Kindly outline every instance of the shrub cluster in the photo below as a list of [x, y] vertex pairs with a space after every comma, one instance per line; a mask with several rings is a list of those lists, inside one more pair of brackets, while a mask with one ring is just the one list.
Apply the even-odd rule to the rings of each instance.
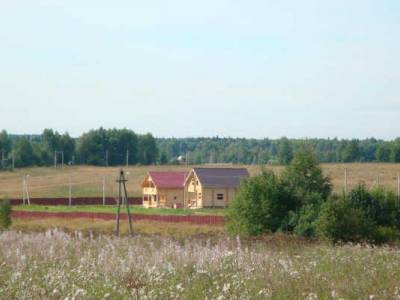
[[1, 200], [0, 198], [0, 231], [3, 230], [7, 229], [11, 224], [12, 223], [11, 218], [11, 206], [9, 201], [7, 200]]
[[369, 192], [364, 185], [360, 185], [351, 191], [348, 195], [337, 198], [327, 202], [323, 206], [316, 224], [319, 236], [326, 238], [335, 242], [341, 241], [346, 242], [351, 242], [366, 241], [374, 243], [384, 243], [393, 242], [399, 240], [400, 234], [400, 211], [396, 195], [392, 192], [380, 187]]
[[395, 194], [381, 187], [369, 192], [364, 185], [359, 185], [348, 194], [340, 197], [332, 194], [332, 186], [328, 177], [324, 176], [310, 147], [304, 146], [296, 153], [292, 162], [284, 171], [281, 176], [265, 170], [260, 175], [250, 178], [242, 183], [238, 194], [232, 202], [228, 211], [228, 230], [234, 234], [257, 235], [272, 232], [285, 232], [312, 238], [322, 238], [337, 242], [353, 242], [366, 241], [374, 243], [384, 243], [396, 241], [400, 238], [400, 211]]

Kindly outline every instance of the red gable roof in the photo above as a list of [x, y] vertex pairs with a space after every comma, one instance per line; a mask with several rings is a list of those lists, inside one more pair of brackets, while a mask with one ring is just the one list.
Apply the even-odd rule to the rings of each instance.
[[149, 175], [153, 181], [156, 187], [161, 188], [183, 188], [186, 175], [186, 172], [149, 172]]

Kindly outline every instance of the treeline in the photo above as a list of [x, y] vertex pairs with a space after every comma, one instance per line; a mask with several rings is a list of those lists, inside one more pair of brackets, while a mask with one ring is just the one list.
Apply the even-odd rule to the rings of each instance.
[[[306, 139], [290, 139], [284, 137], [279, 139], [267, 139], [221, 138], [215, 137], [213, 138], [184, 138], [180, 139], [172, 138], [163, 138], [157, 139], [160, 153], [164, 158], [163, 162], [170, 162], [174, 163], [177, 157], [182, 156], [187, 157], [190, 163], [196, 164], [211, 163], [227, 163], [260, 164], [274, 163], [279, 164], [287, 164], [293, 159], [293, 154]], [[307, 143], [312, 145], [317, 159], [322, 162], [400, 162], [400, 138], [390, 141], [379, 140], [372, 138], [361, 140], [356, 139], [350, 140], [340, 139], [307, 139]]]
[[151, 134], [139, 135], [128, 129], [106, 129], [100, 128], [85, 133], [80, 137], [76, 139], [71, 137], [68, 133], [61, 134], [51, 129], [45, 129], [41, 135], [23, 136], [8, 135], [4, 130], [0, 134], [0, 144], [1, 164], [2, 168], [9, 168], [13, 165], [16, 167], [39, 166], [47, 166], [64, 163], [65, 165], [84, 164], [102, 166], [111, 166], [128, 164], [154, 164], [158, 162], [158, 150], [155, 139]]
[[[248, 164], [288, 164], [293, 160], [293, 156], [305, 139], [289, 139], [284, 137], [279, 139], [267, 139], [221, 138], [217, 137], [209, 138], [156, 138], [149, 134], [141, 135], [127, 129], [108, 129], [100, 128], [85, 133], [77, 138], [73, 138], [67, 132], [62, 134], [47, 128], [39, 135], [10, 135], [3, 130], [0, 134], [0, 159], [2, 168], [9, 168], [13, 163], [16, 167], [37, 166], [48, 166], [54, 164], [55, 157], [60, 164], [63, 159], [65, 164], [83, 164], [103, 166], [123, 165], [127, 163], [132, 164], [176, 164], [188, 162], [190, 164], [219, 163]], [[361, 140], [341, 140], [336, 139], [307, 139], [307, 143], [312, 146], [318, 162], [400, 162], [400, 138], [390, 141], [379, 140], [373, 138]]]
[[313, 153], [312, 148], [305, 144], [296, 154], [293, 160], [280, 175], [267, 171], [246, 180], [242, 183], [238, 193], [230, 205], [228, 211], [228, 230], [234, 234], [253, 235], [267, 234], [273, 232], [283, 232], [313, 238], [325, 239], [336, 242], [400, 243], [400, 205], [397, 197], [392, 191], [379, 186], [371, 190], [361, 184], [349, 192], [338, 195], [332, 194], [332, 185], [329, 178], [324, 176]]

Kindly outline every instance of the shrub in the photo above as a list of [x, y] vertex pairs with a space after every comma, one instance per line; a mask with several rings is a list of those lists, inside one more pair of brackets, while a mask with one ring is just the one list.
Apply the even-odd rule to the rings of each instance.
[[374, 231], [374, 224], [366, 215], [362, 209], [353, 207], [347, 199], [341, 199], [328, 201], [322, 206], [320, 214], [315, 224], [318, 236], [334, 242], [353, 242], [366, 241], [371, 239], [371, 235]]
[[375, 243], [384, 243], [393, 242], [399, 240], [400, 234], [399, 229], [400, 211], [396, 201], [396, 197], [393, 192], [380, 187], [370, 192], [366, 189], [364, 185], [359, 185], [351, 191], [348, 195], [343, 197], [336, 201], [330, 201], [325, 204], [316, 223], [318, 234], [323, 237], [335, 242], [340, 241], [346, 242], [350, 241], [354, 242], [367, 241]]
[[7, 200], [0, 200], [0, 230], [3, 230], [8, 228], [11, 224], [12, 223], [11, 218], [11, 206], [9, 201]]
[[282, 226], [282, 220], [286, 218], [288, 212], [293, 209], [293, 198], [279, 179], [273, 172], [264, 171], [259, 175], [251, 178], [243, 182], [238, 193], [229, 207], [227, 216], [228, 220], [227, 229], [232, 233], [239, 234], [237, 233], [252, 235], [261, 234], [267, 232], [275, 232]]

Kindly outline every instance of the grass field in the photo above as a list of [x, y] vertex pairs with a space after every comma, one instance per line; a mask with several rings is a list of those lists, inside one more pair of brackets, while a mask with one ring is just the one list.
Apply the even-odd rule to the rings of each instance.
[[[311, 243], [289, 237], [276, 236], [259, 240], [242, 240], [225, 237], [212, 238], [207, 234], [178, 239], [167, 236], [140, 234], [130, 238], [126, 237], [118, 238], [107, 235], [83, 234], [79, 232], [66, 233], [58, 230], [39, 232], [19, 232], [12, 230], [0, 234], [0, 299], [222, 299], [400, 299], [400, 251], [394, 248], [384, 247], [378, 248], [356, 245], [333, 246], [322, 243]], [[145, 228], [151, 228], [152, 224], [145, 224]], [[19, 230], [21, 225], [16, 223], [15, 228]]]
[[[104, 206], [102, 205], [89, 205], [67, 206], [60, 205], [56, 206], [30, 205], [28, 206], [18, 205], [20, 206], [14, 206], [12, 210], [33, 211], [62, 212], [75, 212], [79, 211], [82, 212], [111, 213], [115, 213], [118, 207], [109, 205]], [[185, 216], [190, 215], [215, 215], [222, 216], [225, 214], [225, 210], [221, 209], [213, 209], [209, 208], [192, 210], [190, 209], [180, 209], [158, 208], [151, 208], [151, 209], [136, 205], [130, 206], [130, 212], [136, 214], [159, 215], [181, 215]], [[120, 212], [125, 213], [126, 212], [126, 208], [122, 207]]]
[[[111, 221], [87, 219], [75, 219], [53, 218], [39, 219], [33, 218], [31, 219], [14, 219], [12, 225], [11, 229], [24, 232], [44, 232], [50, 229], [60, 229], [66, 232], [79, 232], [86, 236], [103, 234], [110, 235], [114, 233], [115, 229], [115, 221]], [[198, 225], [187, 223], [164, 223], [148, 221], [138, 221], [134, 223], [134, 230], [135, 234], [164, 236], [180, 240], [190, 237], [206, 236], [210, 238], [221, 237], [225, 235], [223, 226], [215, 225]], [[123, 220], [121, 223], [120, 233], [123, 236], [128, 234], [128, 222]]]
[[[75, 166], [77, 167], [66, 167], [62, 169], [46, 168], [31, 168], [19, 169], [13, 172], [6, 171], [0, 173], [0, 198], [22, 198], [22, 177], [29, 174], [28, 181], [29, 191], [31, 197], [43, 197], [47, 198], [58, 197], [68, 197], [69, 191], [69, 182], [71, 179], [72, 185], [72, 197], [82, 197], [87, 196], [98, 197], [102, 196], [102, 183], [104, 177], [106, 182], [106, 195], [113, 197], [117, 195], [117, 186], [115, 182], [119, 168], [110, 167]], [[394, 190], [398, 189], [396, 177], [400, 172], [400, 164], [368, 163], [363, 164], [359, 163], [353, 163], [349, 164], [321, 164], [325, 174], [331, 177], [335, 192], [340, 193], [344, 186], [344, 175], [345, 169], [347, 169], [348, 179], [348, 189], [363, 181], [369, 188], [377, 183], [379, 176], [379, 183]], [[147, 172], [151, 170], [162, 171], [188, 170], [191, 167], [181, 166], [134, 166], [125, 169], [129, 172], [128, 191], [129, 196], [141, 196], [140, 184]], [[260, 170], [261, 166], [252, 165], [247, 167], [251, 175], [257, 174]], [[279, 166], [266, 166], [265, 168], [280, 173], [284, 167]]]

